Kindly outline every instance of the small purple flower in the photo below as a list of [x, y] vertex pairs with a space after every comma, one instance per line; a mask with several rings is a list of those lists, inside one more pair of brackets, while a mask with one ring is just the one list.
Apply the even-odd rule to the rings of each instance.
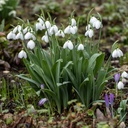
[[47, 101], [49, 100], [47, 98], [43, 98], [39, 101], [38, 105], [41, 106]]
[[110, 93], [109, 97], [110, 99], [110, 104], [113, 105], [114, 99], [114, 94]]
[[44, 84], [42, 84], [40, 85], [41, 89], [44, 89]]
[[115, 82], [118, 83], [120, 79], [120, 73], [116, 73], [114, 76]]
[[106, 107], [109, 107], [109, 101], [108, 96], [109, 95], [105, 94], [105, 101]]

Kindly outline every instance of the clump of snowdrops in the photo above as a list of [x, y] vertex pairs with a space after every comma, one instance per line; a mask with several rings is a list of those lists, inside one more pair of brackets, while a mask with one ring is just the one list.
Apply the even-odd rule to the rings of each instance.
[[[23, 48], [18, 55], [21, 60], [22, 58], [30, 76], [21, 74], [19, 77], [29, 82], [31, 86], [37, 93], [41, 98], [38, 105], [42, 106], [43, 105], [49, 108], [52, 112], [55, 111], [61, 113], [62, 110], [68, 107], [68, 101], [75, 99], [83, 104], [85, 108], [89, 108], [93, 103], [97, 101], [100, 97], [109, 78], [111, 78], [110, 73], [111, 72], [110, 68], [110, 64], [104, 62], [105, 54], [99, 50], [99, 46], [101, 33], [102, 26], [103, 27], [100, 15], [94, 16], [89, 15], [87, 23], [88, 23], [85, 29], [85, 34], [80, 35], [78, 29], [78, 23], [74, 17], [69, 18], [68, 26], [64, 27], [59, 24], [59, 28], [55, 23], [55, 20], [51, 20], [50, 15], [47, 19], [43, 16], [40, 16], [37, 21], [34, 25], [29, 23], [24, 23], [24, 21], [22, 25], [17, 25], [7, 36], [8, 39], [17, 40], [21, 40], [22, 44], [23, 44]], [[95, 39], [95, 31], [99, 31], [99, 40], [96, 44]], [[46, 49], [42, 48], [42, 43], [48, 44], [50, 46]]]

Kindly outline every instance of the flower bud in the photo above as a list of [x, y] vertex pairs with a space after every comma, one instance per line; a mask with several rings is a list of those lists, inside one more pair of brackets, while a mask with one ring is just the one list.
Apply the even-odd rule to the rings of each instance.
[[41, 106], [47, 101], [49, 100], [47, 98], [43, 98], [39, 101], [38, 105]]
[[115, 82], [118, 83], [120, 78], [120, 73], [116, 73], [114, 76]]

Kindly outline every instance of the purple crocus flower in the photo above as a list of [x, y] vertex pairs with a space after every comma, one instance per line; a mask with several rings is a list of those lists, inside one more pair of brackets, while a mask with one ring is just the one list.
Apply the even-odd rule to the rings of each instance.
[[47, 101], [49, 100], [47, 98], [43, 98], [39, 101], [38, 105], [41, 106]]
[[109, 95], [105, 94], [105, 101], [106, 107], [109, 107], [109, 101], [108, 96]]
[[109, 95], [110, 100], [110, 104], [113, 105], [114, 99], [114, 94], [110, 93], [110, 97]]
[[114, 79], [116, 83], [118, 83], [120, 79], [120, 73], [116, 73], [114, 76]]

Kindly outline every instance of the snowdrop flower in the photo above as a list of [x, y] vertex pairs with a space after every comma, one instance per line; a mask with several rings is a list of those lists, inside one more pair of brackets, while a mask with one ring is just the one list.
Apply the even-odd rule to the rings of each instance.
[[92, 18], [91, 16], [90, 23], [93, 24], [96, 20], [97, 22], [97, 18], [93, 16]]
[[25, 35], [25, 37], [24, 37], [26, 40], [31, 39], [36, 40], [36, 38], [31, 32], [27, 32]]
[[121, 75], [122, 78], [128, 78], [128, 73], [124, 71]]
[[44, 20], [42, 18], [38, 18], [39, 23], [44, 24]]
[[64, 31], [65, 34], [76, 34], [77, 30], [77, 26], [70, 26], [70, 25], [66, 27]]
[[23, 33], [26, 34], [28, 30], [28, 27], [27, 27], [23, 29]]
[[115, 58], [123, 56], [123, 52], [118, 48], [116, 49], [112, 52], [112, 57]]
[[58, 32], [58, 27], [55, 25], [54, 25], [50, 28], [49, 33], [51, 35], [52, 35]]
[[32, 40], [30, 40], [27, 44], [27, 48], [32, 50], [33, 49], [35, 48], [35, 42]]
[[90, 29], [86, 31], [85, 36], [88, 36], [89, 38], [93, 38], [91, 37], [95, 34], [94, 33], [92, 29]]
[[23, 35], [20, 31], [16, 36], [16, 39], [20, 39], [23, 40], [24, 38], [23, 39]]
[[32, 38], [32, 33], [28, 32], [25, 34], [25, 39], [27, 40]]
[[99, 29], [101, 26], [101, 22], [98, 20], [93, 23], [93, 27], [96, 27], [94, 28]]
[[77, 30], [77, 26], [74, 26], [70, 28], [71, 35], [72, 34], [76, 34]]
[[71, 26], [70, 25], [68, 26], [64, 29], [64, 33], [66, 34], [70, 34], [70, 30]]
[[27, 58], [27, 55], [25, 51], [23, 50], [21, 50], [18, 55], [18, 58], [22, 59], [23, 58]]
[[62, 30], [58, 30], [58, 32], [54, 35], [56, 36], [65, 37], [65, 35], [63, 31]]
[[13, 10], [11, 11], [10, 11], [8, 15], [11, 16], [16, 17], [16, 12], [17, 11]]
[[18, 31], [19, 33], [22, 29], [23, 28], [19, 25], [17, 26], [13, 29], [14, 34], [15, 33]]
[[91, 17], [90, 22], [90, 24], [93, 24], [91, 25], [97, 29], [99, 29], [102, 25], [100, 21], [95, 17]]
[[71, 26], [76, 26], [76, 21], [73, 17], [71, 20]]
[[63, 46], [64, 49], [67, 48], [71, 50], [73, 49], [73, 43], [69, 40], [65, 42]]
[[43, 30], [43, 27], [41, 23], [39, 22], [38, 21], [35, 25], [36, 31], [41, 30]]
[[122, 81], [120, 81], [117, 85], [117, 86], [119, 90], [124, 88], [124, 85]]
[[46, 20], [45, 25], [47, 29], [51, 28], [51, 24], [48, 20], [47, 22]]
[[84, 50], [84, 45], [83, 44], [79, 44], [78, 49], [77, 47], [78, 52], [80, 50]]
[[47, 98], [43, 98], [39, 101], [38, 105], [41, 106], [47, 101], [49, 100]]
[[16, 36], [14, 32], [12, 31], [8, 33], [7, 38], [8, 40], [12, 39], [15, 40], [16, 38]]
[[42, 40], [46, 42], [47, 44], [49, 41], [49, 39], [47, 34], [45, 34], [42, 38]]
[[86, 27], [86, 30], [88, 30], [92, 27], [91, 26], [89, 23]]

